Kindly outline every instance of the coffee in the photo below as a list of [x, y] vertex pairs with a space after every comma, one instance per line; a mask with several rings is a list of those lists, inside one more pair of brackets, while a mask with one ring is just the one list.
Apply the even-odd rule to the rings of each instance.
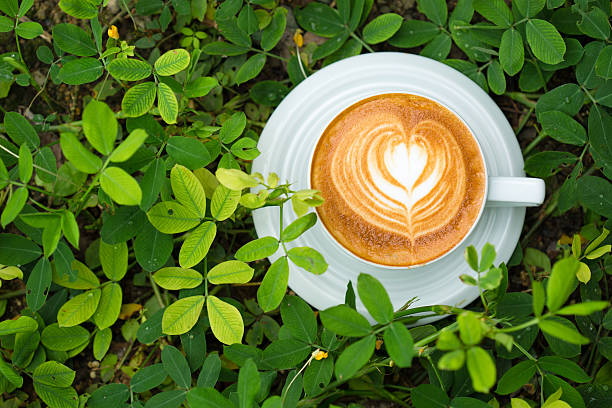
[[316, 209], [323, 224], [339, 243], [358, 257], [376, 264], [391, 266], [413, 266], [431, 261], [450, 251], [464, 238], [478, 218], [483, 202], [486, 189], [485, 165], [478, 145], [469, 129], [455, 114], [432, 100], [416, 95], [394, 93], [374, 96], [352, 105], [339, 114], [326, 128], [315, 149], [310, 170], [312, 188], [320, 190], [326, 203]]

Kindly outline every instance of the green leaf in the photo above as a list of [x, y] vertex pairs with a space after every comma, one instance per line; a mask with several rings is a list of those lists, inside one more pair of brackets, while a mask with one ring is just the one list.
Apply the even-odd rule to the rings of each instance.
[[52, 279], [52, 271], [50, 261], [43, 257], [39, 259], [39, 260], [34, 267], [27, 281], [26, 288], [26, 299], [28, 307], [35, 312], [42, 308], [44, 306], [51, 283]]
[[345, 305], [339, 305], [324, 310], [320, 312], [321, 323], [329, 330], [341, 336], [360, 337], [368, 335], [372, 330], [370, 325], [366, 318], [364, 317], [355, 310]]
[[53, 282], [61, 286], [72, 289], [92, 289], [100, 286], [99, 278], [84, 264], [77, 260], [73, 260], [71, 264], [73, 274], [76, 273], [76, 278], [68, 274], [61, 274], [55, 269], [53, 270], [52, 279]]
[[217, 221], [222, 221], [233, 215], [240, 201], [241, 191], [231, 190], [220, 184], [215, 190], [211, 199], [211, 214]]
[[205, 297], [203, 296], [190, 296], [178, 300], [167, 307], [163, 313], [162, 324], [162, 330], [164, 334], [171, 335], [179, 335], [187, 332], [197, 323], [204, 305]]
[[165, 267], [154, 273], [153, 278], [156, 283], [164, 289], [174, 290], [194, 288], [200, 285], [203, 281], [202, 275], [198, 272], [192, 269], [185, 269], [177, 267]]
[[539, 13], [544, 7], [546, 3], [546, 0], [517, 0], [515, 4], [518, 9], [523, 16], [528, 17], [533, 17]]
[[473, 0], [472, 4], [475, 10], [484, 17], [498, 26], [503, 27], [509, 27], [513, 22], [512, 14], [509, 8], [503, 0]]
[[124, 58], [116, 58], [106, 65], [107, 70], [113, 77], [119, 80], [132, 81], [138, 81], [149, 77], [152, 72], [152, 66], [147, 62], [136, 59]]
[[589, 113], [588, 122], [588, 129], [589, 141], [591, 145], [591, 153], [597, 164], [602, 167], [602, 171], [608, 178], [612, 178], [612, 143], [609, 142], [612, 140], [612, 116], [608, 115], [604, 110], [596, 106], [592, 106]]
[[25, 22], [19, 23], [15, 29], [15, 33], [20, 37], [27, 39], [32, 39], [44, 33], [42, 26], [38, 22]]
[[179, 136], [173, 136], [168, 141], [166, 149], [171, 158], [175, 160], [176, 162], [185, 166], [191, 170], [198, 169], [207, 165], [212, 161], [211, 155], [205, 146], [198, 140], [192, 138]]
[[191, 384], [191, 372], [187, 361], [181, 352], [177, 348], [167, 344], [162, 350], [161, 357], [162, 364], [165, 370], [178, 386], [184, 388], [190, 388]]
[[131, 158], [145, 141], [148, 137], [147, 132], [143, 129], [134, 129], [128, 136], [110, 155], [109, 160], [113, 162], [124, 162]]
[[161, 232], [166, 234], [170, 234], [182, 232], [189, 230], [200, 224], [200, 218], [196, 215], [177, 202], [171, 201], [159, 202], [147, 212], [147, 216], [152, 225]]
[[91, 100], [86, 107], [83, 113], [83, 131], [87, 139], [94, 148], [104, 155], [108, 155], [113, 149], [115, 140], [117, 136], [118, 124], [113, 112], [106, 103]]
[[262, 31], [261, 38], [261, 46], [264, 51], [270, 51], [276, 46], [282, 37], [285, 31], [287, 20], [287, 9], [278, 6], [274, 11], [270, 24]]
[[535, 316], [541, 316], [545, 303], [545, 295], [544, 288], [542, 283], [538, 281], [532, 281], [533, 303], [533, 308]]
[[4, 320], [0, 322], [0, 336], [11, 335], [11, 334], [31, 332], [38, 329], [38, 323], [33, 318], [26, 316], [21, 316], [14, 320]]
[[15, 265], [24, 265], [38, 258], [42, 253], [40, 247], [30, 240], [24, 237], [18, 235], [7, 233], [0, 233], [0, 263], [6, 266]]
[[544, 20], [534, 19], [530, 19], [526, 24], [526, 34], [527, 40], [535, 56], [543, 62], [550, 64], [555, 64], [562, 61], [566, 50], [566, 45], [556, 28], [550, 23]]
[[303, 385], [304, 391], [307, 396], [314, 396], [321, 392], [329, 383], [333, 374], [333, 360], [329, 358], [325, 359], [311, 361], [307, 368], [305, 369], [303, 379]]
[[40, 139], [36, 131], [30, 123], [21, 115], [15, 112], [6, 112], [4, 119], [4, 124], [5, 130], [8, 135], [17, 145], [21, 145], [27, 142], [32, 150], [40, 145]]
[[225, 42], [220, 41], [216, 41], [207, 44], [202, 47], [202, 51], [207, 54], [210, 55], [238, 56], [247, 53], [249, 50], [249, 48]]
[[162, 82], [159, 82], [158, 85], [157, 95], [158, 99], [158, 107], [160, 114], [162, 118], [166, 123], [171, 124], [176, 123], [178, 112], [178, 103], [175, 95], [171, 88], [166, 84]]
[[119, 204], [128, 206], [133, 205], [137, 205], [140, 203], [142, 196], [142, 192], [137, 181], [124, 170], [118, 167], [107, 167], [102, 174], [100, 178], [100, 183], [101, 187], [113, 200]]
[[564, 377], [576, 382], [583, 383], [591, 381], [591, 379], [581, 367], [573, 361], [556, 356], [544, 356], [539, 358], [537, 364], [542, 369]]
[[457, 321], [459, 326], [461, 340], [467, 345], [475, 345], [480, 343], [484, 335], [481, 325], [480, 320], [476, 314], [472, 312], [464, 312], [457, 317]]
[[487, 79], [490, 90], [497, 95], [501, 95], [505, 92], [506, 88], [506, 81], [503, 70], [499, 62], [495, 60], [493, 60], [487, 69]]
[[0, 8], [3, 12], [11, 17], [17, 17], [19, 10], [19, 8], [17, 0], [3, 0], [1, 1], [0, 2]]
[[225, 38], [231, 42], [239, 46], [248, 47], [252, 45], [251, 39], [247, 32], [242, 29], [238, 24], [237, 18], [233, 17], [232, 18], [217, 20], [216, 21], [218, 29]]
[[33, 379], [35, 383], [58, 387], [69, 387], [73, 382], [75, 378], [75, 371], [55, 361], [48, 361], [39, 365], [33, 372]]
[[542, 331], [552, 336], [559, 338], [568, 343], [581, 345], [582, 344], [587, 344], [590, 342], [589, 339], [581, 335], [575, 328], [566, 326], [565, 325], [549, 319], [545, 320], [541, 320], [539, 323], [539, 326]]
[[316, 275], [319, 275], [327, 271], [328, 265], [322, 255], [314, 249], [309, 247], [294, 247], [289, 250], [287, 254], [292, 262], [298, 266]]
[[147, 401], [146, 408], [180, 408], [182, 405], [186, 397], [186, 390], [179, 389], [179, 390], [164, 391], [156, 394]]
[[544, 151], [531, 155], [526, 159], [524, 169], [527, 174], [537, 177], [548, 177], [556, 173], [560, 170], [559, 166], [571, 164], [579, 160], [576, 156], [569, 152], [553, 151]]
[[470, 246], [466, 248], [465, 254], [465, 258], [467, 262], [471, 269], [475, 270], [473, 271], [478, 271], [478, 254], [476, 250], [473, 246]]
[[413, 48], [424, 44], [428, 42], [438, 35], [440, 31], [439, 27], [427, 21], [413, 20], [405, 20], [398, 31], [388, 41], [390, 45], [401, 48]]
[[524, 360], [513, 366], [507, 371], [504, 374], [499, 381], [495, 392], [501, 395], [507, 395], [519, 390], [522, 386], [530, 381], [535, 374], [536, 370], [536, 363], [531, 360]]
[[103, 287], [97, 309], [93, 315], [93, 320], [100, 330], [110, 327], [116, 322], [119, 316], [123, 299], [121, 286], [117, 283], [113, 282]]
[[184, 49], [174, 49], [164, 53], [156, 60], [154, 65], [156, 73], [161, 76], [168, 76], [173, 75], [185, 69], [189, 64], [190, 60], [190, 56], [188, 51]]
[[65, 23], [60, 23], [53, 26], [52, 33], [54, 43], [63, 51], [71, 54], [84, 57], [89, 56], [97, 55], [97, 48], [90, 36], [86, 31], [76, 25]]
[[460, 370], [464, 366], [466, 358], [466, 351], [459, 349], [452, 351], [448, 352], [442, 355], [438, 361], [438, 368], [442, 370], [455, 371]]
[[292, 241], [296, 239], [306, 231], [316, 224], [317, 220], [317, 216], [316, 213], [312, 212], [300, 217], [284, 228], [280, 235], [280, 239], [284, 242], [288, 242]]
[[185, 85], [184, 92], [185, 97], [189, 98], [193, 98], [200, 97], [207, 95], [210, 91], [219, 85], [217, 79], [213, 77], [199, 77]]
[[217, 285], [220, 284], [243, 283], [249, 282], [253, 276], [254, 270], [244, 262], [236, 260], [229, 260], [221, 263], [215, 266], [208, 272], [207, 277], [210, 282]]
[[429, 20], [433, 21], [436, 25], [440, 26], [444, 26], [447, 20], [448, 11], [446, 2], [443, 0], [418, 0], [418, 10], [427, 16]]
[[596, 75], [596, 65], [597, 59], [601, 51], [604, 47], [604, 43], [600, 41], [592, 41], [584, 46], [584, 54], [582, 59], [576, 66], [576, 78], [579, 84], [589, 89], [598, 87], [604, 84], [604, 79]]
[[144, 175], [140, 182], [142, 193], [142, 199], [140, 204], [140, 208], [145, 211], [149, 210], [154, 202], [157, 201], [159, 194], [166, 179], [166, 171], [164, 159], [157, 158], [152, 162], [144, 173]]
[[605, 309], [609, 306], [609, 302], [605, 301], [590, 301], [586, 302], [569, 305], [560, 309], [555, 313], [565, 315], [572, 315], [587, 316], [599, 311], [601, 311]]
[[344, 24], [337, 11], [328, 6], [328, 5], [317, 2], [308, 3], [304, 8], [294, 10], [297, 22], [304, 30], [312, 32], [320, 36], [328, 38], [334, 37], [344, 30]]
[[91, 19], [97, 16], [98, 13], [96, 4], [90, 0], [60, 0], [59, 3], [60, 8], [67, 14], [80, 19]]
[[512, 76], [518, 73], [524, 65], [524, 53], [523, 40], [520, 32], [511, 27], [503, 33], [500, 45], [499, 54], [499, 60], [502, 67], [508, 75]]
[[604, 178], [592, 176], [583, 176], [578, 181], [578, 197], [582, 205], [598, 214], [600, 214], [608, 218], [612, 218], [612, 185]]
[[372, 317], [381, 324], [389, 323], [393, 318], [393, 306], [385, 289], [379, 280], [368, 274], [361, 273], [358, 278], [357, 287], [360, 299]]
[[357, 372], [370, 358], [374, 352], [376, 340], [376, 336], [372, 334], [363, 338], [348, 346], [340, 355], [335, 364], [335, 375], [338, 380], [346, 380], [354, 376]]
[[94, 336], [93, 347], [93, 354], [94, 358], [98, 360], [102, 360], [108, 351], [110, 347], [112, 339], [112, 332], [110, 328], [105, 328], [107, 329], [98, 330]]
[[383, 337], [383, 342], [390, 357], [397, 366], [402, 368], [411, 366], [412, 360], [414, 356], [413, 338], [405, 325], [399, 322], [394, 322], [385, 329]]
[[196, 215], [200, 218], [204, 218], [206, 207], [206, 197], [202, 185], [194, 174], [185, 167], [177, 164], [171, 169], [171, 187], [176, 199], [189, 211]]
[[229, 400], [220, 393], [220, 392], [213, 388], [207, 388], [198, 387], [190, 389], [187, 395], [187, 400], [191, 407], [212, 408], [232, 408], [236, 406]]
[[137, 117], [149, 112], [153, 105], [155, 100], [157, 89], [154, 82], [143, 82], [145, 83], [138, 84], [128, 89], [123, 98], [121, 104], [121, 108], [126, 117]]
[[477, 346], [467, 349], [467, 363], [468, 371], [472, 380], [472, 385], [475, 391], [485, 393], [489, 392], [490, 388], [496, 383], [496, 366], [490, 355], [485, 350]]
[[[57, 167], [57, 161], [55, 156], [53, 152], [49, 146], [45, 146], [39, 150], [39, 153], [35, 157], [34, 162], [37, 167], [36, 173], [37, 177], [41, 179], [44, 183], [55, 183], [56, 179]], [[2, 172], [0, 169], [0, 187], [2, 184]]]
[[[260, 73], [264, 66], [266, 61], [266, 56], [263, 54], [255, 54], [248, 59], [240, 68], [236, 74], [235, 80], [237, 85], [239, 85], [250, 80], [256, 77]], [[284, 9], [280, 8], [276, 10]]]
[[272, 342], [264, 351], [262, 365], [268, 367], [279, 369], [288, 369], [293, 368], [304, 361], [311, 352], [311, 346], [304, 343], [304, 342], [294, 339], [281, 339]]
[[134, 252], [137, 261], [142, 268], [147, 271], [153, 271], [158, 269], [165, 265], [171, 254], [174, 247], [174, 243], [171, 235], [162, 233], [155, 228], [148, 222], [143, 229], [138, 234], [133, 244]]
[[310, 306], [303, 300], [296, 296], [286, 296], [281, 305], [281, 315], [283, 324], [291, 334], [293, 338], [312, 344], [316, 342], [317, 332], [317, 326], [316, 317]]
[[559, 111], [548, 111], [539, 115], [539, 120], [542, 125], [543, 130], [553, 138], [559, 142], [581, 146], [585, 144], [587, 139], [586, 131], [579, 123], [563, 112]]
[[255, 364], [252, 359], [248, 359], [242, 366], [239, 371], [237, 387], [238, 385], [238, 390], [239, 408], [251, 408], [260, 389], [260, 375]]
[[575, 258], [571, 257], [557, 262], [553, 265], [552, 272], [547, 285], [547, 306], [550, 311], [555, 312], [563, 305], [573, 290], [575, 281], [576, 272], [578, 268], [578, 262]]
[[198, 387], [213, 387], [216, 383], [218, 379], [220, 373], [221, 367], [221, 362], [219, 357], [217, 353], [213, 352], [208, 354], [202, 366], [197, 382]]
[[592, 7], [589, 12], [584, 12], [581, 8], [574, 4], [571, 11], [578, 12], [583, 19], [575, 24], [582, 33], [590, 37], [602, 40], [607, 40], [610, 35], [610, 28], [609, 17], [600, 7]]
[[76, 296], [68, 301], [59, 310], [57, 316], [57, 320], [60, 327], [70, 327], [78, 325], [88, 320], [93, 315], [97, 308], [100, 300], [101, 293], [100, 289], [93, 289]]
[[104, 71], [102, 63], [97, 59], [90, 57], [83, 57], [66, 62], [60, 70], [58, 76], [61, 81], [69, 85], [79, 85], [92, 82], [101, 77]]
[[263, 237], [249, 242], [237, 250], [235, 254], [236, 259], [246, 262], [250, 262], [271, 256], [278, 250], [279, 242], [277, 238], [269, 236], [270, 237]]
[[44, 346], [52, 350], [59, 351], [66, 351], [74, 349], [89, 341], [89, 334], [87, 330], [81, 326], [65, 327], [59, 327], [57, 323], [54, 323], [44, 328], [41, 335], [41, 341]]
[[603, 48], [598, 57], [595, 64], [595, 72], [601, 77], [607, 79], [612, 79], [612, 45], [609, 45]]
[[420, 55], [440, 61], [446, 58], [450, 51], [452, 43], [451, 37], [445, 33], [440, 33], [430, 42], [421, 50]]
[[158, 386], [164, 382], [168, 375], [162, 363], [158, 363], [152, 365], [140, 368], [130, 380], [130, 387], [133, 392], [141, 393], [150, 390]]
[[393, 36], [401, 27], [403, 19], [400, 15], [393, 13], [387, 13], [378, 16], [367, 24], [363, 29], [363, 40], [369, 44], [377, 44], [387, 40]]
[[[259, 25], [257, 16], [255, 12], [251, 6], [247, 4], [242, 9], [239, 14], [238, 19], [238, 25], [242, 30], [246, 32], [250, 35], [254, 34], [259, 29]], [[202, 7], [204, 8], [203, 13], [206, 11], [206, 4]]]
[[244, 325], [241, 314], [235, 307], [221, 300], [214, 296], [209, 295], [206, 300], [207, 308], [211, 329], [214, 335], [221, 343], [228, 344], [240, 343], [244, 332]]
[[118, 383], [105, 385], [95, 390], [86, 402], [89, 408], [103, 408], [107, 406], [124, 406], [130, 395], [129, 389], [126, 384]]
[[99, 258], [103, 271], [107, 278], [113, 281], [119, 281], [125, 276], [128, 266], [128, 245], [124, 242], [113, 244], [108, 244], [101, 238], [99, 245]]
[[494, 246], [487, 242], [483, 247], [481, 251], [481, 257], [478, 269], [479, 272], [484, 272], [490, 269], [493, 265], [494, 261], [496, 257], [496, 252]]
[[266, 80], [262, 81], [258, 81], [250, 90], [250, 97], [257, 103], [266, 106], [277, 106], [289, 92], [289, 89], [284, 85], [276, 81], [270, 80]]
[[216, 176], [219, 182], [226, 187], [232, 190], [239, 191], [248, 188], [255, 187], [259, 185], [259, 181], [255, 178], [245, 173], [241, 170], [236, 169], [232, 169], [218, 168], [216, 172]]
[[0, 217], [0, 222], [4, 228], [9, 224], [17, 217], [24, 207], [27, 201], [28, 197], [28, 189], [25, 187], [21, 187], [14, 190], [12, 194], [7, 201], [4, 209]]
[[415, 408], [447, 408], [449, 401], [449, 399], [445, 392], [435, 385], [429, 384], [422, 384], [411, 390], [411, 399]]
[[51, 408], [79, 408], [79, 401], [77, 393], [75, 389], [71, 387], [64, 387], [62, 388], [35, 382], [34, 383], [34, 389], [38, 397]]
[[[326, 57], [332, 54], [342, 47], [342, 46], [346, 41], [349, 35], [348, 32], [343, 32], [338, 35], [326, 41], [322, 44], [318, 46], [312, 54], [312, 60], [315, 61]], [[303, 75], [299, 66], [299, 62], [296, 57], [295, 61], [298, 65], [297, 68], [297, 73], [299, 78], [303, 78]], [[289, 73], [291, 78], [291, 71], [290, 73]]]
[[180, 249], [179, 256], [179, 265], [184, 268], [189, 268], [198, 264], [206, 256], [215, 237], [216, 236], [217, 228], [215, 223], [208, 221], [199, 226], [188, 235]]
[[[261, 284], [257, 292], [257, 297], [258, 303], [264, 312], [268, 312], [275, 309], [281, 302], [287, 289], [289, 271], [287, 258], [283, 256], [273, 262], [263, 279]], [[278, 249], [278, 240], [276, 245]], [[265, 237], [269, 239], [273, 237]]]
[[219, 132], [219, 138], [222, 143], [231, 143], [241, 135], [244, 130], [246, 126], [247, 121], [246, 116], [244, 112], [236, 112], [229, 118], [223, 123], [222, 127]]
[[77, 170], [87, 174], [94, 174], [98, 172], [102, 166], [102, 160], [97, 156], [83, 146], [79, 141], [74, 133], [60, 133], [60, 145], [62, 152], [66, 159], [70, 161]]
[[599, 247], [588, 254], [586, 256], [587, 259], [596, 259], [604, 255], [609, 253], [611, 251], [612, 247], [610, 244]]

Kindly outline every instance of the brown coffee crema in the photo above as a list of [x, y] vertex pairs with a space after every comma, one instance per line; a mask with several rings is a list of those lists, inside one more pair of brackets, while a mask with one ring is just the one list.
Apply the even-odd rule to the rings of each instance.
[[468, 232], [478, 217], [484, 198], [486, 182], [485, 166], [478, 146], [470, 131], [455, 114], [432, 100], [415, 95], [394, 93], [374, 96], [352, 105], [337, 116], [325, 130], [315, 149], [311, 169], [311, 187], [320, 191], [326, 202], [316, 209], [323, 224], [341, 245], [362, 259], [378, 264], [390, 266], [413, 266], [436, 259], [456, 246]]

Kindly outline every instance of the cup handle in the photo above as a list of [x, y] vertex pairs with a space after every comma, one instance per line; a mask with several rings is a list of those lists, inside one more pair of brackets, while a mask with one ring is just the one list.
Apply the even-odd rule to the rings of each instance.
[[490, 207], [527, 207], [538, 206], [543, 203], [545, 196], [545, 185], [544, 180], [538, 178], [518, 177], [496, 177], [488, 177], [488, 193], [486, 205]]

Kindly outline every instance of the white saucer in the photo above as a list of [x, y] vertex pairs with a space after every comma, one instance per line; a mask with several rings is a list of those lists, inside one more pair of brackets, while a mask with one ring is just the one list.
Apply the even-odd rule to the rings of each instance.
[[[389, 52], [365, 54], [345, 59], [323, 68], [305, 80], [289, 93], [273, 113], [262, 132], [258, 145], [261, 154], [253, 163], [252, 171], [266, 175], [271, 172], [277, 173], [281, 180], [292, 183], [295, 190], [308, 188], [307, 183], [309, 160], [318, 139], [330, 121], [345, 108], [362, 99], [379, 94], [397, 92], [418, 94], [440, 102], [460, 116], [478, 139], [486, 161], [489, 176], [523, 176], [523, 158], [513, 130], [497, 105], [480, 87], [466, 76], [450, 67], [434, 60], [411, 54]], [[491, 208], [487, 207], [475, 228], [465, 241], [451, 253], [435, 262], [419, 267], [392, 270], [367, 264], [349, 256], [338, 247], [319, 222], [289, 246], [310, 246], [322, 253], [329, 265], [328, 271], [318, 277], [290, 263], [289, 287], [315, 308], [324, 309], [343, 302], [348, 281], [352, 280], [355, 288], [358, 275], [363, 272], [373, 275], [380, 280], [388, 292], [395, 310], [415, 296], [419, 299], [411, 307], [439, 304], [463, 307], [478, 297], [477, 289], [462, 283], [459, 278], [462, 273], [472, 274], [463, 256], [466, 247], [473, 244], [479, 252], [486, 242], [493, 244], [497, 252], [496, 264], [508, 261], [518, 241], [524, 220], [525, 207]], [[257, 209], [253, 214], [256, 231], [259, 237], [279, 235], [279, 213], [276, 207]], [[297, 218], [287, 203], [283, 221], [285, 226]], [[283, 254], [279, 251], [270, 258], [271, 263]], [[367, 315], [363, 306], [358, 301], [358, 310]]]

